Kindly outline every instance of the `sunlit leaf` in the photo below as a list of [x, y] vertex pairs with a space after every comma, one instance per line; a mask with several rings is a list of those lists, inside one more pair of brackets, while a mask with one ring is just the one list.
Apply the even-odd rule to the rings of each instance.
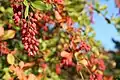
[[13, 55], [14, 54], [8, 54], [7, 57], [7, 62], [10, 64], [14, 64], [15, 63], [15, 59]]
[[5, 33], [4, 34], [1, 38], [1, 40], [5, 40], [14, 38], [16, 31], [14, 30], [7, 30], [3, 32]]
[[85, 66], [89, 65], [88, 64], [88, 61], [85, 59], [83, 59], [79, 61], [79, 63], [84, 65]]
[[1, 12], [5, 12], [5, 8], [2, 6], [0, 6], [0, 10]]
[[68, 58], [68, 59], [72, 57], [72, 54], [65, 51], [62, 51], [61, 53], [61, 57]]
[[99, 55], [100, 54], [98, 49], [95, 47], [93, 47], [92, 50], [95, 54]]

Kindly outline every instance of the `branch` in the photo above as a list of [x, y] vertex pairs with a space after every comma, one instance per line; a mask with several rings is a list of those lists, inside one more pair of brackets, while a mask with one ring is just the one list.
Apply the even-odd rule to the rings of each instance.
[[97, 9], [93, 7], [94, 11], [95, 11], [99, 14], [101, 14], [108, 23], [111, 24], [110, 18], [109, 20], [106, 16], [105, 16]]

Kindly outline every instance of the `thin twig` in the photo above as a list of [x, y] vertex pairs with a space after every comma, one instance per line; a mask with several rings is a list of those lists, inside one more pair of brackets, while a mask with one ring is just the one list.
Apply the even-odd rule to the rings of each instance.
[[80, 72], [80, 73], [82, 80], [85, 80], [81, 71]]
[[85, 67], [88, 71], [91, 75], [92, 73], [85, 65]]
[[17, 60], [21, 61], [18, 57], [14, 55], [14, 56]]

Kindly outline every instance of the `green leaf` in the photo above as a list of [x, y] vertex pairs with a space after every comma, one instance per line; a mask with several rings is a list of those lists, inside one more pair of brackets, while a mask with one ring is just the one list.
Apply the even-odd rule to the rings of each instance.
[[108, 11], [106, 10], [103, 15], [106, 16], [108, 13]]
[[11, 27], [17, 31], [20, 31], [20, 27], [16, 26]]
[[5, 12], [11, 14], [13, 14], [13, 9], [9, 7], [10, 8], [7, 8]]
[[32, 69], [30, 68], [26, 70], [25, 70], [24, 74], [25, 72], [25, 75], [29, 75], [32, 71]]
[[107, 9], [107, 5], [102, 5], [104, 6], [100, 6], [99, 9], [99, 10], [103, 10], [102, 11], [106, 9]]
[[9, 80], [11, 76], [10, 77], [9, 71], [8, 73], [7, 71], [3, 77], [4, 80]]
[[47, 44], [44, 42], [41, 44], [42, 46], [41, 50], [46, 50], [47, 48]]
[[23, 0], [25, 1], [23, 2], [26, 7], [25, 10], [25, 19], [28, 15], [29, 11], [29, 5], [27, 0]]
[[46, 10], [51, 10], [52, 8], [52, 6], [50, 4], [46, 4]]
[[14, 56], [12, 55], [14, 54], [8, 54], [7, 57], [7, 62], [10, 64], [14, 64], [15, 60]]
[[56, 46], [57, 43], [59, 39], [58, 37], [55, 37], [49, 40], [46, 40], [46, 43], [48, 43], [47, 46], [49, 47]]
[[10, 70], [8, 69], [10, 68], [7, 67], [3, 68], [4, 73], [5, 72], [8, 72]]
[[97, 10], [100, 6], [99, 2], [96, 2], [95, 4], [95, 8], [97, 8]]
[[14, 30], [7, 30], [3, 33], [5, 34], [2, 36], [0, 40], [5, 40], [14, 38], [16, 31]]
[[68, 11], [69, 16], [71, 16], [74, 21], [77, 21], [77, 19], [80, 14], [84, 9], [85, 5], [85, 0], [77, 0], [73, 1], [65, 0], [65, 10]]
[[35, 2], [31, 2], [31, 5], [35, 8], [39, 10], [46, 10], [46, 8], [47, 8], [45, 3], [41, 1], [33, 1]]
[[0, 26], [5, 26], [3, 25], [5, 24], [0, 22]]
[[25, 13], [25, 20], [28, 16], [29, 10], [29, 6], [26, 6]]
[[25, 6], [28, 6], [28, 1], [27, 0], [23, 0], [25, 1], [23, 2]]

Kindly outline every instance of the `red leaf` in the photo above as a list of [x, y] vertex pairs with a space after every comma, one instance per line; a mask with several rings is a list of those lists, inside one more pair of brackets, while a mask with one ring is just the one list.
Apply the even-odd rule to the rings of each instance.
[[70, 65], [68, 66], [73, 66], [72, 58], [73, 54], [71, 53], [65, 52], [67, 51], [62, 51], [61, 53], [61, 57], [63, 57], [62, 62], [61, 61], [62, 65], [68, 65], [66, 66]]
[[28, 67], [32, 67], [35, 63], [36, 62], [29, 62], [24, 64], [24, 68]]
[[73, 21], [72, 20], [70, 17], [67, 17], [67, 22], [68, 26], [72, 26]]
[[66, 59], [71, 59], [72, 57], [72, 53], [69, 53], [65, 51], [62, 51], [61, 53], [61, 57], [68, 58]]
[[13, 65], [9, 67], [10, 70], [14, 72], [15, 72], [15, 73], [17, 76], [19, 80], [27, 80], [27, 79], [23, 71], [20, 67], [16, 66], [13, 66]]
[[55, 17], [57, 20], [61, 20], [62, 18], [60, 14], [59, 15], [58, 11], [54, 11], [55, 15]]
[[61, 69], [59, 64], [56, 64], [56, 73], [59, 75], [61, 73]]

